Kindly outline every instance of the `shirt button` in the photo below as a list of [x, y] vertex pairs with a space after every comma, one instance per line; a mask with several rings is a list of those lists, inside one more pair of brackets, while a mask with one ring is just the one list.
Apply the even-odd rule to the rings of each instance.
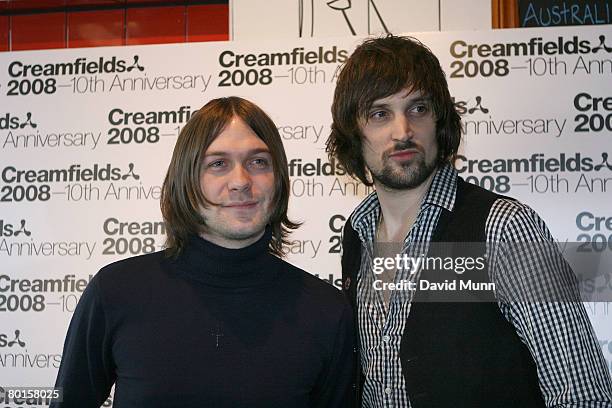
[[385, 342], [389, 342], [390, 340], [390, 336], [386, 335], [385, 334], [382, 338], [383, 341]]
[[385, 394], [390, 395], [392, 391], [391, 388], [388, 387], [384, 389]]

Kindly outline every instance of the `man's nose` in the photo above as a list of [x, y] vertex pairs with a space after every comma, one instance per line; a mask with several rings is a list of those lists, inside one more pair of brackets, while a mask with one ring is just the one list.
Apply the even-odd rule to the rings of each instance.
[[236, 165], [232, 170], [229, 176], [228, 186], [230, 190], [241, 191], [250, 188], [252, 181], [249, 172], [241, 165]]
[[413, 129], [409, 119], [407, 116], [402, 114], [403, 115], [396, 115], [393, 122], [392, 139], [400, 141], [411, 139], [414, 135]]

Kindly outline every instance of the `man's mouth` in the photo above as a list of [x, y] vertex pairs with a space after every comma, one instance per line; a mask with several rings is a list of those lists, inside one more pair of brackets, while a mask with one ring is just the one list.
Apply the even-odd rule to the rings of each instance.
[[234, 202], [223, 205], [223, 207], [227, 208], [236, 209], [249, 209], [253, 208], [257, 205], [258, 201], [244, 201], [240, 202]]
[[389, 157], [396, 160], [407, 160], [411, 159], [420, 152], [416, 149], [412, 148], [411, 149], [407, 149], [395, 151], [390, 154]]

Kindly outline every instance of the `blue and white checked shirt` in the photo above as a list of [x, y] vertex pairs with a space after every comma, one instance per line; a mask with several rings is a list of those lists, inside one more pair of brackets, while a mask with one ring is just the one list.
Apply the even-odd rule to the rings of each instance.
[[[548, 407], [612, 407], [612, 381], [591, 325], [582, 302], [506, 302], [498, 298], [497, 303], [502, 314], [515, 328], [520, 339], [526, 344], [536, 363], [540, 388]], [[380, 292], [371, 288], [375, 278], [371, 268], [377, 224], [381, 210], [377, 195], [374, 191], [353, 212], [350, 222], [364, 244], [357, 286], [358, 319], [362, 368], [366, 379], [363, 389], [363, 408], [408, 408], [410, 404], [402, 373], [399, 355], [401, 338], [409, 314], [412, 291], [393, 291], [388, 308], [384, 303]], [[486, 222], [486, 243], [538, 242], [552, 242], [553, 238], [541, 218], [529, 207], [517, 201], [500, 198], [494, 202]], [[450, 165], [438, 170], [424, 199], [415, 222], [404, 241], [404, 253], [413, 251], [415, 246], [426, 250], [437, 224], [442, 208], [452, 210], [455, 201], [457, 173]], [[497, 292], [503, 292], [504, 285], [524, 281], [520, 265], [501, 255], [492, 254], [489, 260], [490, 281], [495, 283]], [[548, 258], [526, 260], [557, 269], [561, 263]], [[394, 281], [418, 279], [418, 274], [411, 275], [405, 270], [398, 270]], [[560, 273], [571, 273], [570, 269]]]

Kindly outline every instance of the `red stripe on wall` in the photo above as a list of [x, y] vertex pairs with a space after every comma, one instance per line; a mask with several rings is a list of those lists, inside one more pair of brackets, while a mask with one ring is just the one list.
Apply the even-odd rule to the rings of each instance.
[[188, 6], [187, 41], [191, 42], [206, 41], [224, 41], [229, 40], [229, 9], [228, 5], [203, 5], [199, 6]]
[[48, 49], [66, 47], [66, 13], [61, 12], [50, 13], [27, 15], [21, 15], [11, 16], [11, 50], [17, 50]]
[[[125, 45], [229, 40], [229, 4], [160, 6], [150, 6], [151, 0], [123, 0], [125, 5], [144, 1], [150, 4], [142, 7], [94, 10], [90, 11], [79, 10], [43, 12], [43, 5], [53, 5], [61, 9], [69, 6], [92, 5], [88, 0], [54, 0], [47, 2], [40, 0], [34, 0], [26, 4], [30, 6], [40, 5], [40, 9], [32, 14], [18, 14], [0, 16], [0, 51], [107, 46]], [[0, 0], [0, 11], [10, 14], [11, 8], [27, 2], [10, 2], [4, 3]], [[117, 4], [120, 0], [97, 0], [99, 4]]]
[[105, 46], [124, 45], [124, 27], [125, 11], [121, 10], [106, 10], [104, 11], [74, 12], [68, 13], [68, 48]]
[[0, 16], [0, 51], [8, 51], [9, 49], [9, 17], [7, 16]]
[[180, 43], [185, 41], [185, 6], [178, 6], [176, 7], [165, 7], [135, 8], [127, 10], [126, 45], [145, 44], [170, 43]]

